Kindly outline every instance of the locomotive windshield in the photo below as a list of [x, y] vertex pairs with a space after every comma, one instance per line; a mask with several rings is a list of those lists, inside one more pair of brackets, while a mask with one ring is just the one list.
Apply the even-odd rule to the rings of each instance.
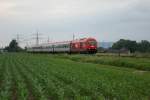
[[94, 46], [98, 45], [97, 44], [96, 41], [89, 41], [89, 45]]

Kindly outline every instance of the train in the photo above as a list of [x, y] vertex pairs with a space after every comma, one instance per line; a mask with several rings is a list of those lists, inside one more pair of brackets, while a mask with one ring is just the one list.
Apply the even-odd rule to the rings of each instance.
[[28, 47], [27, 48], [27, 52], [36, 53], [70, 53], [68, 54], [75, 53], [91, 54], [93, 54], [97, 53], [97, 42], [95, 38], [94, 38], [88, 37], [90, 38], [86, 38], [78, 39], [70, 41], [57, 42], [42, 44], [32, 46]]

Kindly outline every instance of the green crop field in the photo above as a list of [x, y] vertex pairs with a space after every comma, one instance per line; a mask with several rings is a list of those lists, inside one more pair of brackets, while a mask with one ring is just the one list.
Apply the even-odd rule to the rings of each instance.
[[107, 57], [102, 57], [82, 55], [72, 55], [74, 56], [66, 55], [61, 55], [39, 54], [25, 54], [10, 53], [6, 54], [0, 54], [0, 100], [150, 100], [150, 62], [149, 58], [129, 58]]

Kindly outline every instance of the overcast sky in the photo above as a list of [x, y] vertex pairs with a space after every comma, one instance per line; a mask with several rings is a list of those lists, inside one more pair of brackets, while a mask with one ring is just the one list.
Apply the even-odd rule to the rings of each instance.
[[122, 38], [135, 40], [139, 41], [144, 39], [150, 41], [150, 0], [0, 0], [0, 46], [4, 46], [4, 45], [8, 44], [11, 39], [16, 37], [16, 34], [21, 34], [20, 37], [21, 40], [34, 38], [34, 34], [37, 30], [41, 33], [40, 37], [42, 37], [42, 41], [46, 41], [48, 35], [51, 41], [56, 41], [71, 40], [73, 32], [77, 38], [82, 37], [93, 37], [100, 41], [116, 41]]

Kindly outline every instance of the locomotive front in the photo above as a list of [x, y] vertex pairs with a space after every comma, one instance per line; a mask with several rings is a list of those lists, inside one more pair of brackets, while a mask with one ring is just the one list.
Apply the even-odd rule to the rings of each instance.
[[96, 39], [92, 38], [88, 38], [90, 39], [87, 39], [86, 44], [87, 44], [86, 48], [87, 48], [88, 53], [96, 53], [97, 51], [97, 43]]

